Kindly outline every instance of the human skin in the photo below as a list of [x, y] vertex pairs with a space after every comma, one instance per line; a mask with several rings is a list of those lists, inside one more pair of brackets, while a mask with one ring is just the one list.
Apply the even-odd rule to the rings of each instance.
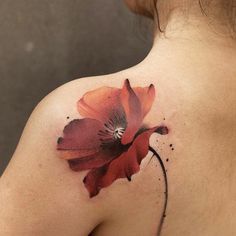
[[[17, 148], [9, 165], [0, 180], [0, 235], [87, 235], [92, 231], [92, 235], [100, 236], [113, 235], [121, 236], [144, 235], [156, 235], [162, 214], [165, 189], [162, 172], [158, 160], [152, 157], [151, 153], [142, 161], [139, 172], [134, 175], [131, 183], [125, 179], [118, 180], [91, 199], [82, 181], [87, 172], [72, 172], [66, 161], [60, 158], [56, 146], [56, 140], [61, 136], [63, 128], [71, 120], [78, 118], [77, 101], [87, 92], [103, 86], [121, 88], [125, 78], [129, 78], [130, 84], [143, 87], [154, 84], [157, 94], [151, 109], [146, 118], [147, 124], [160, 124], [164, 122], [169, 129], [168, 135], [160, 136], [153, 134], [149, 142], [163, 159], [167, 172], [169, 187], [169, 200], [164, 225], [162, 231], [163, 236], [181, 235], [196, 236], [207, 236], [236, 235], [235, 221], [236, 217], [236, 165], [235, 161], [236, 123], [235, 119], [236, 115], [236, 42], [230, 38], [217, 35], [204, 21], [194, 18], [189, 26], [175, 31], [167, 30], [167, 37], [155, 38], [153, 48], [147, 57], [139, 64], [126, 70], [110, 75], [79, 79], [66, 84], [52, 92], [36, 107], [27, 124]], [[179, 19], [170, 23], [170, 27], [183, 24], [184, 19]], [[174, 150], [169, 145], [173, 144]]]

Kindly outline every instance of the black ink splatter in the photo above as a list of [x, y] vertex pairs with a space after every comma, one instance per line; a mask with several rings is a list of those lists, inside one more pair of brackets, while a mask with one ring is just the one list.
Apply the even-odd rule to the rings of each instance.
[[169, 145], [172, 151], [174, 150], [173, 144], [171, 144]]
[[154, 131], [162, 135], [164, 135], [168, 134], [169, 131], [167, 127], [165, 126], [161, 126], [159, 127]]
[[62, 137], [59, 137], [57, 141], [57, 144], [60, 144], [63, 139]]

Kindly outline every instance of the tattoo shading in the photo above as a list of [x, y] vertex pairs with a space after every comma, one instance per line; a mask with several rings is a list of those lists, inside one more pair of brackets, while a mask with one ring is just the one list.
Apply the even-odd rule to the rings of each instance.
[[[109, 186], [116, 180], [120, 178], [126, 178], [131, 181], [132, 176], [139, 171], [141, 162], [150, 151], [157, 157], [161, 165], [163, 164], [159, 156], [155, 150], [149, 146], [149, 138], [155, 132], [161, 135], [166, 135], [169, 129], [165, 126], [146, 127], [143, 123], [144, 118], [151, 109], [155, 96], [155, 89], [153, 85], [146, 87], [131, 87], [129, 80], [126, 79], [122, 88], [103, 87], [88, 92], [78, 101], [77, 106], [78, 111], [83, 118], [73, 120], [63, 129], [63, 136], [58, 139], [57, 148], [61, 153], [62, 158], [68, 161], [70, 168], [74, 171], [80, 171], [89, 170], [83, 181], [83, 182], [89, 193], [90, 197], [94, 197], [99, 193], [101, 189]], [[167, 195], [167, 180], [166, 173], [163, 173], [165, 180]], [[166, 210], [167, 198], [166, 200], [165, 208]]]

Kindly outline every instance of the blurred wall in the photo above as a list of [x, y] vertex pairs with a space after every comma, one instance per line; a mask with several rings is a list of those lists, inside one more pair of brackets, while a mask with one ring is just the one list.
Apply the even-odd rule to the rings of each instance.
[[1, 104], [0, 127], [0, 176], [5, 168], [13, 153], [25, 124], [32, 110], [42, 98], [55, 88], [75, 78], [109, 73], [121, 70], [137, 63], [145, 57], [151, 46], [151, 31], [150, 22], [143, 20], [129, 12], [122, 0], [26, 0], [0, 0], [0, 100]]

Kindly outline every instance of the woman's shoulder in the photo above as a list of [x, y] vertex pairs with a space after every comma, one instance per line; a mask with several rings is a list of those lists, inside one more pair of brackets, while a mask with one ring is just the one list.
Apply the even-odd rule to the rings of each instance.
[[[120, 72], [114, 74], [76, 79], [61, 86], [53, 91], [42, 100], [36, 107], [29, 118], [15, 152], [9, 165], [3, 175], [0, 182], [0, 196], [4, 206], [0, 211], [1, 224], [9, 231], [17, 226], [21, 232], [27, 232], [34, 227], [36, 231], [43, 231], [52, 232], [53, 228], [76, 232], [80, 235], [87, 235], [98, 224], [102, 222], [107, 214], [116, 209], [117, 197], [123, 191], [125, 197], [131, 191], [127, 185], [132, 175], [137, 172], [137, 168], [130, 172], [125, 180], [114, 187], [112, 183], [117, 179], [112, 177], [113, 172], [107, 169], [107, 174], [94, 179], [94, 172], [85, 180], [86, 171], [102, 166], [108, 168], [106, 161], [119, 157], [123, 159], [123, 153], [128, 152], [128, 146], [133, 153], [142, 138], [147, 144], [146, 136], [150, 135], [154, 130], [144, 132], [141, 128], [142, 117], [150, 110], [154, 97], [154, 87], [148, 82], [144, 85], [138, 81], [134, 83], [134, 78], [127, 79], [128, 73]], [[137, 109], [136, 128], [128, 131], [124, 142], [130, 143], [129, 139], [133, 139], [140, 135], [134, 146], [127, 144], [119, 147], [119, 140], [123, 135], [127, 125], [125, 114], [130, 118]], [[123, 166], [117, 173], [118, 178], [123, 178], [123, 171], [126, 163], [120, 160], [110, 166]], [[104, 188], [112, 184], [107, 194], [99, 194], [100, 188]], [[9, 206], [13, 205], [25, 210], [16, 212]], [[54, 222], [48, 229], [44, 229], [47, 222], [51, 222], [52, 218]], [[140, 183], [131, 182], [131, 188], [135, 189]], [[147, 146], [142, 157], [138, 157], [140, 162], [148, 151]], [[35, 221], [40, 222], [37, 229], [32, 225]], [[6, 220], [14, 215], [15, 220], [11, 222]], [[131, 167], [138, 168], [136, 163], [132, 163]], [[80, 223], [79, 232], [76, 221]], [[82, 150], [78, 150], [78, 145], [82, 146]], [[101, 175], [106, 171], [98, 171]], [[101, 183], [96, 185], [98, 178]], [[102, 137], [95, 137], [98, 133]], [[108, 206], [112, 202], [113, 208]], [[129, 106], [130, 100], [133, 107]], [[113, 144], [109, 143], [112, 138]], [[86, 158], [91, 156], [95, 158]], [[64, 227], [61, 229], [59, 225]]]
[[[84, 173], [77, 173], [70, 171], [67, 162], [61, 158], [57, 151], [58, 138], [62, 136], [64, 127], [74, 120], [78, 118], [77, 102], [83, 94], [97, 87], [105, 85], [109, 76], [97, 76], [77, 79], [67, 83], [57, 88], [40, 101], [30, 116], [27, 122], [16, 149], [10, 163], [1, 177], [0, 186], [0, 200], [3, 206], [0, 210], [0, 235], [4, 228], [4, 235], [11, 235], [16, 234], [15, 228], [18, 234], [30, 235], [33, 227], [35, 235], [41, 235], [40, 232], [44, 235], [68, 235], [72, 234], [87, 235], [102, 219], [104, 212], [101, 207], [101, 201], [93, 202], [88, 201], [88, 195], [86, 190], [83, 186], [83, 177]], [[50, 226], [46, 227], [49, 223], [47, 222], [54, 222]], [[94, 206], [100, 206], [100, 208], [97, 207], [95, 212]], [[9, 222], [9, 218], [14, 219]], [[76, 222], [79, 222], [79, 228]]]

